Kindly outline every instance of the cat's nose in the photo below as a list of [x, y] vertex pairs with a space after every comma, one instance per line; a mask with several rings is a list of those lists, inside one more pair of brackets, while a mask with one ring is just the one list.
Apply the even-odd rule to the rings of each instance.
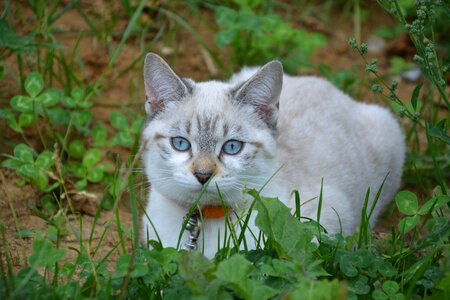
[[210, 172], [194, 172], [194, 175], [197, 179], [202, 185], [206, 183], [210, 178], [212, 175], [212, 173]]

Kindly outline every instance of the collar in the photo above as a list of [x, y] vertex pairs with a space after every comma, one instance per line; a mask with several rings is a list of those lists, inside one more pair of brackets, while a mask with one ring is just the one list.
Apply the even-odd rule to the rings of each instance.
[[220, 206], [206, 206], [201, 209], [201, 214], [204, 220], [205, 219], [217, 219], [225, 217], [227, 214], [228, 216], [228, 208]]
[[185, 228], [189, 233], [187, 240], [183, 243], [183, 248], [189, 251], [195, 251], [198, 247], [197, 241], [199, 237], [202, 225], [201, 223], [200, 214], [204, 220], [211, 219], [217, 219], [225, 217], [229, 212], [228, 208], [220, 206], [206, 206], [201, 209], [201, 213], [197, 210], [191, 215], [187, 223]]

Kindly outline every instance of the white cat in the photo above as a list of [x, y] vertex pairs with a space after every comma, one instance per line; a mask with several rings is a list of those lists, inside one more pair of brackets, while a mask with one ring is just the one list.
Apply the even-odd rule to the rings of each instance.
[[[295, 77], [284, 75], [280, 61], [272, 61], [260, 68], [245, 69], [232, 77], [230, 82], [209, 81], [197, 83], [191, 80], [178, 77], [161, 57], [150, 52], [145, 59], [144, 74], [147, 120], [142, 133], [143, 159], [146, 174], [151, 184], [149, 200], [143, 219], [142, 238], [156, 239], [155, 229], [164, 246], [176, 247], [184, 218], [208, 179], [209, 184], [199, 204], [204, 216], [203, 231], [199, 238], [199, 249], [204, 248], [205, 256], [212, 257], [218, 249], [218, 237], [224, 235], [224, 213], [217, 192], [218, 186], [230, 217], [233, 221], [251, 204], [242, 192], [244, 187], [259, 189], [272, 175], [276, 174], [262, 192], [264, 196], [277, 197], [289, 207], [294, 208], [295, 204], [290, 194], [293, 189], [299, 190], [302, 204], [302, 216], [316, 219], [318, 199], [307, 201], [319, 196], [323, 178], [323, 201], [320, 222], [328, 232], [350, 234], [357, 229], [366, 192], [370, 186], [370, 205], [385, 176], [389, 173], [371, 220], [372, 225], [399, 188], [405, 151], [404, 137], [397, 122], [389, 111], [379, 106], [356, 102], [325, 80], [314, 77]], [[248, 247], [255, 248], [252, 236], [247, 232]], [[252, 231], [257, 233], [253, 213], [249, 226]], [[182, 238], [183, 243], [190, 237], [186, 231]]]

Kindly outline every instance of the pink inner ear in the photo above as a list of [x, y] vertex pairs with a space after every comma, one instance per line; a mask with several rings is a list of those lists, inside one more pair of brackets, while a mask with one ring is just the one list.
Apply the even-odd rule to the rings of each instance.
[[269, 119], [273, 113], [274, 110], [273, 109], [272, 105], [255, 105], [255, 108], [257, 112], [261, 117], [265, 119]]
[[151, 111], [158, 112], [162, 111], [164, 109], [164, 105], [163, 101], [159, 101], [155, 98], [157, 97], [152, 97], [148, 99], [148, 100], [150, 104]]

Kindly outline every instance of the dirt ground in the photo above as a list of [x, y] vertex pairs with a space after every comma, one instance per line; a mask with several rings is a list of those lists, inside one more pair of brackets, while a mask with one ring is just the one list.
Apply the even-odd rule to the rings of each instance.
[[[0, 218], [5, 230], [6, 246], [0, 238], [2, 257], [7, 251], [12, 258], [15, 272], [27, 264], [27, 258], [32, 252], [33, 237], [17, 237], [17, 230], [27, 229], [34, 233], [39, 232], [44, 233], [48, 227], [47, 223], [33, 211], [32, 207], [40, 207], [38, 191], [29, 186], [19, 187], [17, 176], [11, 171], [0, 169]], [[197, 80], [204, 80], [210, 78], [223, 78], [224, 72], [212, 63], [210, 58], [190, 33], [180, 27], [172, 36], [157, 43], [152, 50], [163, 55], [179, 75]], [[330, 67], [333, 71], [350, 70], [355, 64], [359, 65], [358, 76], [364, 76], [364, 65], [362, 59], [348, 47], [348, 38], [353, 36], [353, 24], [350, 16], [340, 16], [336, 12], [332, 29], [313, 17], [296, 25], [307, 29], [325, 34], [328, 40], [328, 46], [316, 52], [312, 58], [313, 63], [321, 63]], [[107, 84], [100, 96], [94, 97], [95, 106], [94, 111], [95, 118], [106, 123], [111, 112], [124, 106], [143, 112], [143, 93], [141, 73], [141, 61], [131, 71], [112, 84]], [[80, 39], [79, 52], [86, 64], [84, 72], [86, 80], [94, 82], [106, 67], [110, 57], [110, 51], [107, 46], [100, 43], [92, 35], [86, 34]], [[103, 211], [94, 230], [91, 247], [95, 248], [105, 230], [106, 232], [96, 257], [104, 257], [112, 248], [117, 246], [119, 240], [114, 211]], [[189, 12], [186, 8], [175, 12], [186, 19], [195, 30], [220, 56], [228, 66], [227, 51], [217, 49], [214, 45], [215, 22], [212, 11], [202, 11], [202, 18], [189, 18]], [[85, 244], [90, 238], [97, 201], [81, 199], [78, 208], [82, 213], [68, 214], [68, 218], [77, 230], [82, 219], [81, 238]], [[381, 73], [389, 68], [387, 54], [410, 55], [411, 46], [403, 36], [397, 40], [384, 45], [380, 51], [368, 55], [378, 58]], [[374, 5], [370, 5], [369, 19], [362, 22], [361, 40], [367, 40], [373, 37], [373, 30], [379, 26], [388, 26], [394, 23], [390, 16]], [[66, 31], [81, 32], [88, 32], [89, 28], [77, 12], [71, 10], [54, 25]], [[11, 153], [11, 144], [20, 141], [20, 137], [7, 129], [5, 122], [0, 121], [0, 153]], [[136, 43], [127, 43], [118, 60], [117, 69], [122, 69], [140, 55], [141, 50]], [[68, 250], [67, 260], [73, 260], [78, 253], [70, 248], [79, 248], [79, 241], [69, 229], [68, 234], [63, 236], [60, 246]], [[128, 200], [125, 194], [120, 204], [120, 219], [123, 228], [132, 229], [132, 223]], [[77, 42], [79, 35], [56, 35], [69, 52]], [[8, 99], [19, 91], [6, 88], [13, 85], [7, 75], [1, 84], [2, 98]], [[399, 97], [408, 100], [414, 85], [404, 82], [400, 84]], [[95, 1], [91, 4], [83, 3], [83, 8], [88, 12], [103, 9], [104, 1]], [[130, 153], [123, 149], [112, 149], [108, 157], [118, 154], [124, 162]], [[380, 231], [389, 230], [393, 215], [381, 220]], [[368, 89], [362, 89], [361, 97], [370, 102], [377, 101]], [[116, 27], [117, 32], [123, 31], [127, 24], [124, 18]], [[114, 50], [120, 40], [120, 35], [109, 43]], [[110, 257], [111, 265], [120, 253], [117, 248]], [[15, 59], [11, 58], [7, 62], [12, 70], [16, 70]], [[22, 7], [22, 14], [31, 14], [27, 7]], [[32, 141], [33, 136], [26, 136]], [[129, 238], [127, 247], [130, 247]]]

